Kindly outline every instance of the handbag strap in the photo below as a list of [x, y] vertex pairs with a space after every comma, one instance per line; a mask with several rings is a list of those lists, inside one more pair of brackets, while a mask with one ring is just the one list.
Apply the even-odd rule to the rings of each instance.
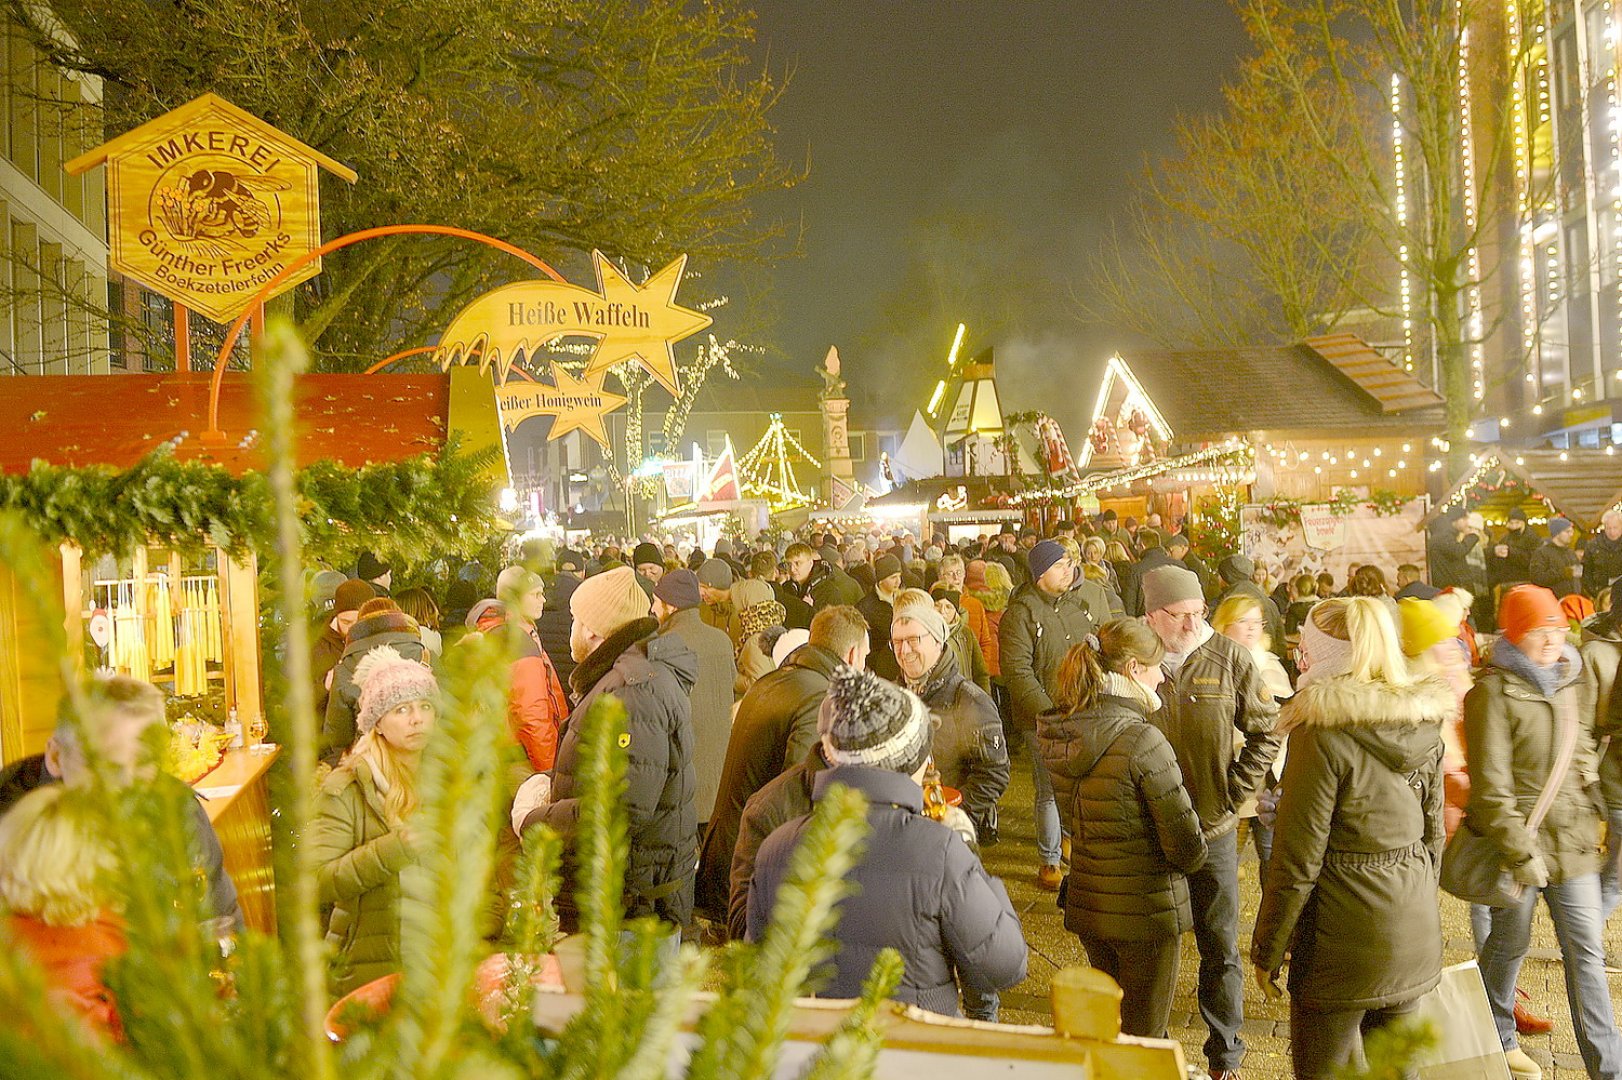
[[1560, 728], [1559, 743], [1554, 764], [1530, 816], [1527, 820], [1527, 830], [1535, 835], [1552, 806], [1557, 795], [1574, 760], [1579, 726], [1570, 695], [1561, 695], [1560, 699], [1553, 703], [1555, 715]]

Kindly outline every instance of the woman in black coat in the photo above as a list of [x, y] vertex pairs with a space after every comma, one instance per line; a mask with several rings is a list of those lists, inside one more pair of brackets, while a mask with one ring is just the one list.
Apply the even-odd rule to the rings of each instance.
[[1193, 924], [1185, 875], [1200, 868], [1208, 851], [1170, 743], [1146, 718], [1156, 707], [1155, 687], [1164, 679], [1160, 638], [1139, 619], [1117, 619], [1105, 624], [1094, 638], [1070, 648], [1059, 670], [1055, 698], [1058, 709], [1039, 718], [1036, 732], [1052, 777], [1061, 815], [1072, 838], [1073, 856], [1065, 894], [1065, 925], [1081, 939], [1092, 966], [1112, 976], [1122, 987], [1122, 1032], [1136, 1036], [1165, 1037], [1178, 972], [1179, 936]]

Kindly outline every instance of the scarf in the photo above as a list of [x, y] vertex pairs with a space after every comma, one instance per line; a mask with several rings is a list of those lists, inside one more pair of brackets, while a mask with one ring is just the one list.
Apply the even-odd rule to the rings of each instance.
[[1136, 680], [1126, 675], [1112, 671], [1104, 671], [1103, 693], [1109, 696], [1122, 698], [1137, 702], [1150, 714], [1160, 709], [1160, 703], [1149, 690]]

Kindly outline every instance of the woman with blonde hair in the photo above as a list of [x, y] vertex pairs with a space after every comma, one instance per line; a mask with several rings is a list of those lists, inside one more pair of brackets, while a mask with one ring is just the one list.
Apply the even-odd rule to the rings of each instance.
[[1140, 619], [1115, 619], [1069, 650], [1060, 666], [1054, 689], [1055, 710], [1037, 719], [1038, 740], [1053, 781], [1062, 819], [1074, 843], [1065, 899], [1065, 927], [1079, 936], [1092, 966], [1113, 977], [1122, 988], [1121, 1031], [1131, 1035], [1165, 1038], [1177, 976], [1180, 935], [1194, 925], [1186, 875], [1203, 866], [1208, 850], [1170, 742], [1147, 718], [1158, 706], [1156, 689], [1165, 677], [1161, 664], [1166, 652], [1158, 636]]
[[1277, 812], [1275, 840], [1253, 938], [1252, 961], [1259, 987], [1267, 998], [1281, 995], [1277, 980], [1288, 953], [1291, 1051], [1295, 1077], [1311, 1080], [1362, 1064], [1364, 1035], [1415, 1012], [1417, 1001], [1440, 981], [1442, 940], [1437, 879], [1443, 841], [1442, 725], [1454, 714], [1457, 699], [1443, 679], [1410, 673], [1393, 621], [1378, 598], [1356, 597], [1323, 600], [1303, 623], [1297, 693], [1281, 710], [1280, 729], [1289, 735], [1289, 750]]
[[421, 663], [404, 659], [388, 647], [379, 647], [363, 657], [355, 672], [361, 689], [356, 718], [359, 736], [340, 764], [325, 778], [307, 840], [314, 854], [322, 903], [332, 905], [326, 937], [335, 955], [330, 987], [338, 997], [378, 977], [400, 970], [400, 874], [416, 862], [420, 841], [408, 823], [417, 806], [417, 768], [436, 719], [437, 686], [432, 672]]
[[114, 852], [104, 838], [105, 824], [84, 790], [51, 783], [26, 794], [0, 821], [0, 904], [7, 910], [6, 929], [13, 947], [42, 973], [48, 999], [61, 1011], [82, 1017], [91, 1028], [121, 1041], [123, 1032], [116, 1005], [101, 976], [103, 965], [127, 951], [111, 881], [117, 867]]
[[[1241, 645], [1249, 652], [1268, 690], [1275, 700], [1283, 700], [1294, 694], [1290, 679], [1281, 662], [1271, 649], [1266, 629], [1266, 617], [1259, 599], [1252, 594], [1234, 593], [1220, 604], [1209, 619], [1212, 629]], [[1271, 856], [1273, 832], [1259, 817], [1257, 800], [1253, 793], [1237, 809], [1241, 827], [1248, 830], [1253, 840], [1263, 874]], [[1264, 787], [1276, 784], [1282, 773], [1288, 747], [1281, 749], [1264, 778]], [[1243, 745], [1243, 735], [1235, 731], [1236, 750]], [[1239, 847], [1242, 852], [1245, 832], [1239, 833]]]

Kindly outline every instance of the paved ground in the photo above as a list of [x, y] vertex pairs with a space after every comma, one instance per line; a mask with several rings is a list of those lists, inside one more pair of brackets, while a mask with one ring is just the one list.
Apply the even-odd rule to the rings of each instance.
[[[1001, 843], [983, 853], [988, 870], [1003, 879], [1021, 916], [1031, 953], [1027, 980], [1003, 995], [1002, 1020], [1012, 1023], [1051, 1023], [1047, 990], [1053, 973], [1062, 967], [1087, 963], [1078, 940], [1064, 928], [1053, 894], [1039, 891], [1033, 882], [1036, 862], [1029, 767], [1016, 762], [1013, 781], [1001, 804]], [[1522, 1047], [1543, 1066], [1546, 1080], [1573, 1080], [1585, 1076], [1573, 1037], [1559, 956], [1545, 909], [1540, 908], [1533, 930], [1533, 949], [1523, 968], [1520, 985], [1531, 995], [1535, 1011], [1556, 1020], [1552, 1035], [1522, 1039]], [[1287, 1001], [1264, 1003], [1252, 985], [1247, 961], [1245, 1041], [1250, 1049], [1243, 1071], [1247, 1080], [1282, 1080], [1289, 1077]], [[1198, 960], [1192, 935], [1184, 935], [1178, 992], [1172, 1018], [1172, 1034], [1181, 1040], [1190, 1063], [1203, 1063], [1201, 1048], [1206, 1033], [1193, 1000]], [[1461, 962], [1473, 956], [1467, 906], [1444, 894], [1442, 911], [1447, 963]], [[1250, 847], [1240, 865], [1242, 904], [1240, 952], [1248, 960], [1249, 940], [1259, 900], [1258, 864]], [[1607, 953], [1622, 956], [1622, 921], [1613, 921], [1606, 936]], [[1622, 975], [1611, 976], [1613, 1008], [1619, 1003]]]

